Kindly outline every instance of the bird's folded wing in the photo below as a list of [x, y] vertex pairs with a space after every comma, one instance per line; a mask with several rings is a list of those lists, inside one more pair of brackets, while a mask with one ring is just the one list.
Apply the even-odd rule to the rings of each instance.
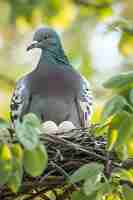
[[87, 127], [88, 127], [90, 120], [90, 118], [92, 114], [92, 108], [93, 98], [89, 83], [83, 76], [82, 78], [82, 82], [81, 86], [80, 95], [78, 99], [79, 110], [80, 118], [82, 126], [86, 128]]
[[10, 104], [11, 110], [11, 119], [14, 125], [15, 125], [16, 121], [21, 118], [27, 108], [29, 104], [30, 95], [28, 90], [26, 86], [26, 81], [23, 79], [22, 79], [18, 81], [11, 100], [11, 106]]

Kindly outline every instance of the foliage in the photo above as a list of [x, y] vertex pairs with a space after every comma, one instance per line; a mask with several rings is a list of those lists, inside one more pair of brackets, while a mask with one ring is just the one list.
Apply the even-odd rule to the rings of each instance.
[[37, 117], [32, 114], [29, 114], [25, 116], [23, 120], [23, 123], [22, 123], [19, 121], [17, 121], [16, 125], [15, 129], [16, 127], [16, 135], [18, 139], [21, 143], [26, 149], [30, 150], [35, 148], [39, 142], [39, 136], [40, 130], [39, 132], [40, 123]]
[[107, 127], [108, 144], [108, 148], [111, 152], [114, 148], [115, 149], [121, 159], [126, 159], [129, 155], [130, 153], [131, 157], [133, 155], [133, 151], [132, 149], [128, 150], [128, 145], [129, 143], [133, 143], [133, 108], [132, 99], [133, 75], [132, 71], [130, 72], [121, 74], [113, 77], [109, 80], [104, 83], [104, 87], [113, 89], [116, 94], [112, 99], [107, 102], [103, 110], [102, 115], [102, 120], [107, 121], [105, 120], [109, 120]]
[[119, 31], [121, 32], [121, 36], [118, 47], [123, 56], [125, 56], [127, 58], [132, 58], [133, 54], [133, 26], [131, 21], [129, 20], [127, 20], [123, 18], [118, 18], [120, 19], [115, 20], [113, 23], [109, 24], [108, 29], [110, 31], [114, 30]]
[[[10, 13], [9, 18], [10, 22], [15, 23], [18, 17], [23, 17], [28, 21], [31, 23], [35, 23], [33, 22], [34, 14], [35, 16], [38, 11], [38, 13], [42, 12], [42, 19], [44, 16], [46, 21], [47, 19], [47, 23], [52, 21], [54, 17], [56, 17], [60, 15], [62, 11], [62, 8], [65, 8], [65, 12], [69, 6], [72, 5], [78, 5], [82, 7], [82, 9], [87, 7], [94, 12], [98, 12], [101, 13], [101, 9], [103, 13], [105, 8], [105, 10], [107, 10], [111, 9], [111, 5], [117, 0], [97, 0], [93, 1], [81, 0], [68, 0], [60, 1], [56, 0], [52, 1], [47, 0], [43, 1], [39, 0], [40, 1], [32, 0], [27, 0], [23, 1], [17, 0], [7, 0], [5, 6], [9, 7]], [[30, 13], [29, 11], [30, 9]]]
[[9, 125], [1, 120], [0, 127], [0, 137], [1, 141], [0, 146], [0, 162], [1, 166], [0, 175], [0, 184], [1, 186], [5, 184], [14, 192], [18, 191], [21, 185], [23, 178], [24, 171], [31, 176], [35, 177], [41, 175], [46, 168], [47, 167], [48, 159], [47, 153], [45, 147], [40, 143], [38, 135], [40, 133], [39, 128], [40, 130], [40, 123], [37, 117], [33, 114], [28, 113], [24, 118], [23, 122], [18, 121], [16, 127], [15, 131], [16, 137], [17, 140], [15, 141], [11, 144], [9, 142], [10, 137], [14, 137], [14, 135], [10, 135], [10, 132], [7, 130], [11, 128], [10, 127]]

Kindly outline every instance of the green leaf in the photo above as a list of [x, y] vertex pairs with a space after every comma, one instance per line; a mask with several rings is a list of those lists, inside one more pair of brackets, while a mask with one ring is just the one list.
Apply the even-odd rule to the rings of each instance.
[[12, 172], [12, 166], [13, 168], [12, 163], [12, 161], [11, 160], [7, 161], [2, 161], [0, 158], [0, 185], [4, 185], [4, 184], [8, 182], [6, 181], [8, 181], [10, 177]]
[[2, 185], [6, 183], [7, 183], [8, 180], [11, 175], [13, 166], [11, 153], [9, 147], [8, 148], [7, 144], [0, 144], [0, 185]]
[[[116, 145], [115, 150], [119, 159], [123, 161], [127, 160], [128, 158], [128, 152], [127, 145], [126, 144], [122, 144], [120, 145]], [[124, 142], [123, 141], [123, 143], [124, 143]]]
[[131, 88], [133, 87], [133, 71], [129, 71], [131, 72], [122, 73], [119, 75], [115, 76], [111, 78], [102, 85], [106, 88], [117, 89], [119, 89], [128, 88], [126, 87]]
[[28, 123], [21, 123], [18, 121], [17, 121], [16, 125], [15, 129], [16, 127], [16, 135], [21, 144], [27, 149], [30, 150], [35, 148], [39, 143], [39, 129], [35, 128], [37, 127], [32, 126], [32, 124]]
[[16, 159], [21, 161], [23, 158], [23, 150], [20, 144], [13, 144], [11, 150], [13, 155]]
[[131, 57], [133, 56], [133, 30], [132, 28], [132, 33], [128, 32], [123, 32], [121, 36], [121, 38], [119, 42], [119, 46], [118, 46], [120, 51], [124, 56]]
[[101, 198], [98, 198], [98, 194], [95, 192], [92, 194], [88, 196], [85, 195], [83, 191], [79, 190], [81, 191], [76, 191], [72, 193], [71, 200], [101, 200], [102, 197], [103, 196], [100, 196]]
[[92, 129], [92, 135], [94, 133], [96, 137], [102, 136], [103, 135], [108, 132], [109, 127], [109, 123], [107, 120], [106, 122], [102, 124], [102, 123], [97, 126], [93, 128]]
[[31, 113], [28, 114], [23, 117], [23, 122], [17, 121], [16, 125], [15, 129], [16, 127], [16, 135], [19, 140], [24, 147], [30, 150], [35, 148], [39, 143], [40, 128], [41, 126], [40, 121], [35, 114]]
[[[81, 191], [76, 191], [72, 193], [71, 200], [89, 200], [89, 198]], [[92, 200], [92, 199], [91, 198], [91, 200]]]
[[114, 118], [112, 120], [111, 125], [112, 129], [115, 128], [113, 129], [117, 129], [118, 133], [118, 135], [116, 145], [120, 145], [125, 144], [126, 141], [132, 136], [133, 128], [133, 115], [128, 113], [129, 112], [123, 111], [114, 116]]
[[121, 169], [119, 173], [119, 175], [122, 181], [123, 180], [128, 181], [132, 183], [133, 183], [133, 170], [129, 170]]
[[13, 165], [12, 173], [7, 183], [8, 187], [13, 191], [11, 192], [15, 192], [14, 193], [18, 192], [19, 188], [20, 188], [23, 176], [23, 151], [20, 145], [21, 144], [13, 144], [11, 148], [13, 159], [12, 157]]
[[93, 175], [93, 176], [88, 178], [84, 183], [83, 188], [84, 193], [88, 196], [90, 195], [101, 188], [101, 183], [100, 182], [101, 178], [100, 174], [95, 174], [97, 175]]
[[36, 115], [32, 113], [30, 113], [26, 114], [23, 118], [23, 123], [27, 125], [28, 124], [30, 124], [32, 126], [38, 128], [36, 127], [40, 128], [41, 124], [41, 123], [39, 119]]
[[112, 185], [110, 184], [108, 183], [110, 182], [103, 182], [105, 183], [101, 183], [101, 187], [99, 187], [99, 194], [100, 192], [102, 196], [103, 196], [108, 193], [111, 193], [114, 189]]
[[126, 185], [124, 186], [123, 187], [123, 193], [125, 200], [132, 200], [133, 198], [133, 189]]
[[48, 163], [48, 156], [45, 148], [44, 145], [40, 144], [40, 145], [35, 148], [36, 149], [30, 150], [26, 150], [25, 148], [24, 153], [24, 168], [26, 172], [30, 175], [34, 177], [38, 176], [42, 174], [46, 168]]
[[124, 97], [122, 96], [117, 96], [119, 95], [115, 96], [110, 100], [108, 101], [104, 107], [102, 114], [102, 120], [105, 120], [112, 115], [119, 112], [123, 110], [123, 109], [128, 103]]
[[118, 137], [118, 133], [117, 129], [109, 129], [107, 136], [108, 140], [107, 138], [107, 150], [110, 151], [113, 149], [116, 143]]
[[11, 149], [12, 150], [13, 160], [13, 166], [12, 173], [9, 179], [7, 184], [8, 186], [12, 191], [13, 192], [15, 193], [18, 192], [19, 188], [20, 188], [23, 176], [23, 152], [21, 146], [18, 144], [14, 144]]
[[11, 175], [9, 179], [7, 184], [8, 186], [12, 191], [13, 192], [15, 193], [18, 192], [19, 189], [21, 185], [23, 176], [23, 167], [22, 162], [21, 164], [18, 160], [14, 159], [13, 160], [13, 170]]
[[86, 164], [81, 167], [75, 172], [70, 177], [70, 183], [74, 183], [84, 180], [88, 179], [90, 177], [94, 176], [96, 173], [96, 175], [100, 174], [103, 170], [103, 168], [104, 168], [102, 164], [94, 163], [89, 163], [91, 164]]
[[16, 170], [15, 168], [15, 166], [13, 170], [15, 170], [14, 172], [9, 179], [7, 185], [11, 190], [12, 192], [17, 193], [20, 188], [22, 182], [23, 174], [23, 168], [20, 166], [18, 166]]
[[132, 89], [128, 92], [130, 92], [129, 95], [129, 99], [131, 104], [133, 105], [133, 89]]
[[125, 32], [131, 34], [133, 33], [133, 26], [131, 22], [131, 21], [124, 18], [120, 18], [116, 20], [110, 23], [109, 22], [108, 29], [110, 31], [116, 30], [115, 31], [119, 28], [122, 32]]

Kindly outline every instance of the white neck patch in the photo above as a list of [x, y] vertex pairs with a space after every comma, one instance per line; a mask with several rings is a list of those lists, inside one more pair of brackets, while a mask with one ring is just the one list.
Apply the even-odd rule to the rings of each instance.
[[31, 63], [32, 68], [35, 69], [39, 61], [41, 54], [41, 49], [37, 48], [33, 49], [31, 49], [31, 50], [27, 52], [29, 59], [29, 63]]

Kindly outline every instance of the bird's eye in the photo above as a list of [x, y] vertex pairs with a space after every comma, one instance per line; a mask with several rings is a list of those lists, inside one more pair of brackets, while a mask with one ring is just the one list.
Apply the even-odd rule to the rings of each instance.
[[45, 35], [44, 38], [45, 40], [49, 38], [49, 35]]

